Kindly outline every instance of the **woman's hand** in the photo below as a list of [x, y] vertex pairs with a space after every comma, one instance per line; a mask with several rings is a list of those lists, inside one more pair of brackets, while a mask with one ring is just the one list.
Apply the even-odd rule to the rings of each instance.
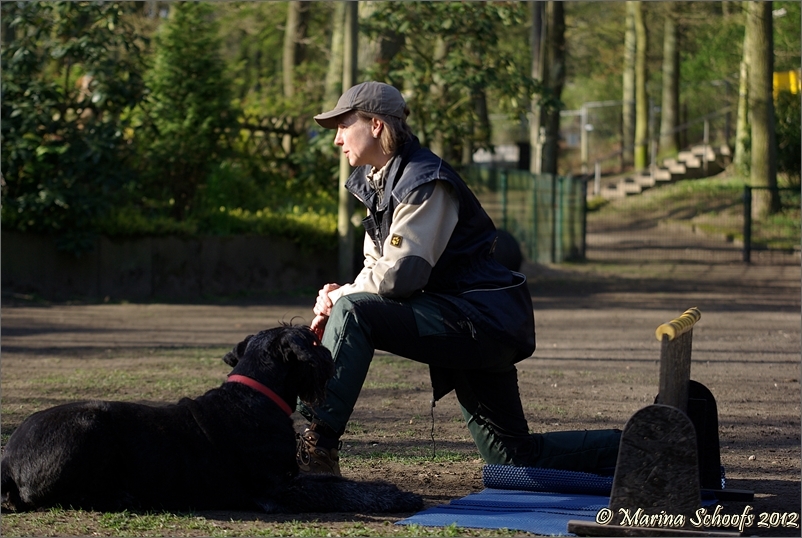
[[330, 314], [333, 303], [328, 296], [328, 293], [339, 288], [340, 284], [330, 283], [324, 285], [322, 289], [319, 292], [313, 311], [318, 317], [322, 315], [328, 317]]
[[330, 315], [333, 303], [328, 296], [329, 292], [339, 288], [341, 285], [334, 283], [329, 283], [324, 285], [319, 292], [313, 311], [316, 316], [310, 325], [310, 329], [315, 333], [318, 339], [322, 339], [326, 324]]
[[323, 335], [327, 321], [329, 316], [317, 315], [310, 324], [310, 328], [315, 335], [317, 336], [318, 340], [322, 340]]

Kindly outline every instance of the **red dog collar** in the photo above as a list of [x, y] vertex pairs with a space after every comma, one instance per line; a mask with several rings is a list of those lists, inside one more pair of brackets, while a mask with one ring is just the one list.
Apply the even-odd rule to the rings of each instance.
[[293, 411], [287, 403], [273, 391], [257, 381], [248, 377], [240, 375], [230, 375], [227, 380], [229, 382], [234, 382], [243, 384], [263, 394], [269, 398], [275, 403], [289, 416], [291, 415]]

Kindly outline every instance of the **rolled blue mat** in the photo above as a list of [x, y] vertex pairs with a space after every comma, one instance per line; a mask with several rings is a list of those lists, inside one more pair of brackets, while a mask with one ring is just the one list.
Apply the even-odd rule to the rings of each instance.
[[488, 488], [542, 492], [565, 493], [578, 493], [609, 496], [612, 488], [613, 476], [602, 476], [583, 472], [492, 464], [483, 466], [483, 484]]

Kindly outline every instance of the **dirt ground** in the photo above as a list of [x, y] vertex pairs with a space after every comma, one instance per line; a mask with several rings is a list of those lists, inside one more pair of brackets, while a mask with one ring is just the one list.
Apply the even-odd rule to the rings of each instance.
[[[695, 305], [703, 316], [694, 329], [692, 378], [706, 385], [717, 399], [722, 463], [726, 469], [727, 487], [755, 491], [755, 501], [748, 503], [723, 502], [725, 514], [740, 514], [747, 503], [758, 513], [800, 513], [800, 269], [798, 265], [761, 266], [698, 263], [555, 266], [526, 265], [535, 309], [538, 345], [535, 355], [519, 365], [520, 391], [532, 432], [622, 427], [635, 411], [653, 402], [657, 390], [659, 346], [654, 329]], [[163, 359], [174, 349], [227, 349], [251, 333], [283, 321], [309, 322], [313, 297], [188, 304], [50, 304], [6, 294], [2, 310], [2, 442], [30, 411], [91, 395], [74, 393], [58, 381], [60, 374], [78, 367], [108, 369], [110, 377], [153, 360], [163, 376], [176, 375]], [[422, 365], [378, 352], [342, 445], [341, 463], [344, 476], [359, 479], [384, 479], [424, 496], [427, 506], [434, 506], [482, 489], [481, 465], [452, 393], [432, 408], [427, 368]], [[183, 395], [166, 388], [155, 392], [120, 382], [119, 397], [168, 403]], [[314, 515], [326, 529], [357, 520], [373, 530], [403, 517]], [[256, 514], [206, 513], [205, 517], [236, 528], [231, 519], [277, 524], [299, 518]], [[762, 536], [799, 536], [799, 528], [761, 528], [755, 524], [746, 534]], [[226, 373], [216, 362], [210, 371], [207, 389], [213, 387]], [[386, 454], [409, 456], [395, 461]]]

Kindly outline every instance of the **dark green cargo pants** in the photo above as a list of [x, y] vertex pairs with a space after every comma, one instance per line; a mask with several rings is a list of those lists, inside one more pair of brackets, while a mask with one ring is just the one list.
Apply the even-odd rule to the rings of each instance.
[[367, 293], [358, 293], [341, 297], [334, 306], [321, 343], [331, 351], [335, 362], [335, 375], [328, 383], [325, 401], [313, 409], [299, 401], [299, 410], [307, 419], [324, 424], [339, 436], [344, 432], [364, 382], [375, 350], [379, 349], [430, 365], [436, 397], [440, 397], [454, 389], [470, 432], [482, 457], [487, 463], [552, 468], [592, 472], [614, 467], [620, 438], [619, 430], [582, 431], [530, 434], [519, 396], [515, 363], [517, 355], [513, 347], [489, 338], [446, 299], [424, 293], [407, 300], [394, 300]]

